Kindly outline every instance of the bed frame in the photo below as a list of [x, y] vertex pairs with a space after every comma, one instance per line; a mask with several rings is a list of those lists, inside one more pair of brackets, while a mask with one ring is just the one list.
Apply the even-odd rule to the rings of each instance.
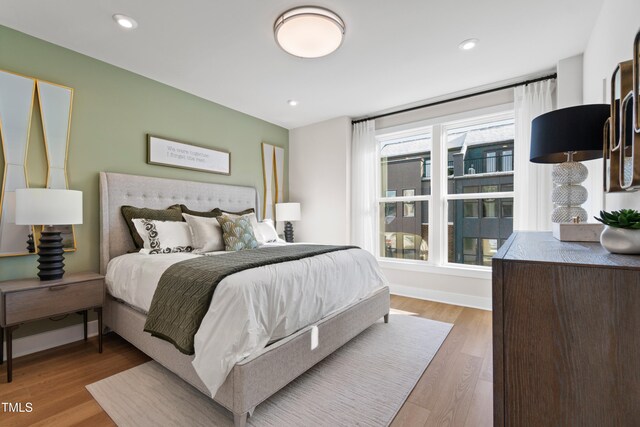
[[[248, 416], [255, 407], [381, 318], [388, 322], [389, 304], [389, 289], [385, 287], [369, 297], [351, 305], [267, 347], [257, 354], [236, 364], [215, 396], [211, 395], [196, 373], [191, 363], [194, 357], [182, 354], [172, 345], [143, 331], [146, 315], [107, 295], [104, 310], [104, 324], [109, 328], [162, 365], [233, 413], [235, 427], [245, 427]], [[210, 210], [215, 207], [231, 211], [238, 211], [253, 207], [259, 216], [259, 200], [256, 188], [228, 185], [185, 181], [102, 172], [100, 176], [101, 226], [101, 273], [105, 274], [108, 261], [133, 249], [132, 239], [120, 211], [121, 205], [129, 205], [161, 209], [177, 203], [182, 203], [194, 210]], [[311, 328], [317, 325], [319, 334], [319, 346], [311, 350]]]

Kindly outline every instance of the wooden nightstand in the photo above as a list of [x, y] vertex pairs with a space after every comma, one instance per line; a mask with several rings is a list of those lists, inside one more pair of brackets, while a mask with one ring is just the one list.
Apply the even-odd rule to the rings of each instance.
[[2, 347], [4, 335], [2, 331], [6, 330], [7, 350], [7, 381], [12, 382], [12, 339], [13, 331], [21, 324], [27, 322], [64, 314], [78, 312], [82, 314], [84, 319], [84, 339], [87, 340], [87, 310], [93, 308], [98, 314], [98, 330], [99, 352], [102, 353], [102, 309], [104, 298], [104, 276], [94, 273], [78, 273], [76, 274], [66, 274], [61, 280], [41, 281], [36, 278], [0, 282], [0, 336], [3, 337], [0, 341], [0, 364], [3, 360]]

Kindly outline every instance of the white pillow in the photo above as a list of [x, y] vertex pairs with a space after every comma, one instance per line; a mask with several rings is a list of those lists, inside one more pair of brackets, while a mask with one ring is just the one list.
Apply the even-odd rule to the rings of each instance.
[[254, 233], [259, 243], [263, 244], [265, 243], [276, 242], [279, 240], [277, 232], [274, 227], [272, 219], [266, 219], [261, 222], [257, 223], [256, 227], [254, 227]]
[[197, 253], [220, 251], [224, 251], [225, 247], [222, 230], [219, 223], [215, 217], [212, 218], [196, 216], [184, 213], [183, 216], [190, 229], [192, 241], [192, 245]]
[[144, 246], [140, 251], [141, 253], [154, 254], [184, 252], [190, 252], [193, 250], [190, 230], [189, 226], [186, 222], [150, 220], [138, 218], [132, 219], [137, 231], [143, 240]]

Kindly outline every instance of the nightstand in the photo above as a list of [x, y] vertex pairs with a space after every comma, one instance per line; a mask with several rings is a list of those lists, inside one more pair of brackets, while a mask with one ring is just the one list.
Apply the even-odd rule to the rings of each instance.
[[6, 331], [7, 353], [7, 382], [12, 382], [12, 339], [13, 331], [18, 328], [20, 324], [59, 315], [78, 312], [83, 315], [84, 325], [84, 340], [87, 341], [87, 310], [93, 308], [98, 314], [98, 332], [99, 352], [102, 353], [102, 309], [104, 298], [104, 276], [94, 273], [78, 273], [76, 274], [66, 274], [61, 280], [43, 281], [36, 279], [25, 279], [0, 282], [0, 337], [0, 363], [3, 363], [2, 345], [4, 340], [4, 331]]

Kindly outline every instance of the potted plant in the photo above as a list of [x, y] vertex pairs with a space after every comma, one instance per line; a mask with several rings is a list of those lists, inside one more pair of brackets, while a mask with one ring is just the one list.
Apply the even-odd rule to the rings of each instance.
[[604, 224], [605, 228], [601, 234], [600, 239], [601, 245], [608, 251], [612, 253], [625, 254], [640, 254], [640, 212], [632, 209], [620, 209], [622, 210], [609, 212], [603, 211], [600, 212], [600, 217], [595, 217], [596, 220]]

